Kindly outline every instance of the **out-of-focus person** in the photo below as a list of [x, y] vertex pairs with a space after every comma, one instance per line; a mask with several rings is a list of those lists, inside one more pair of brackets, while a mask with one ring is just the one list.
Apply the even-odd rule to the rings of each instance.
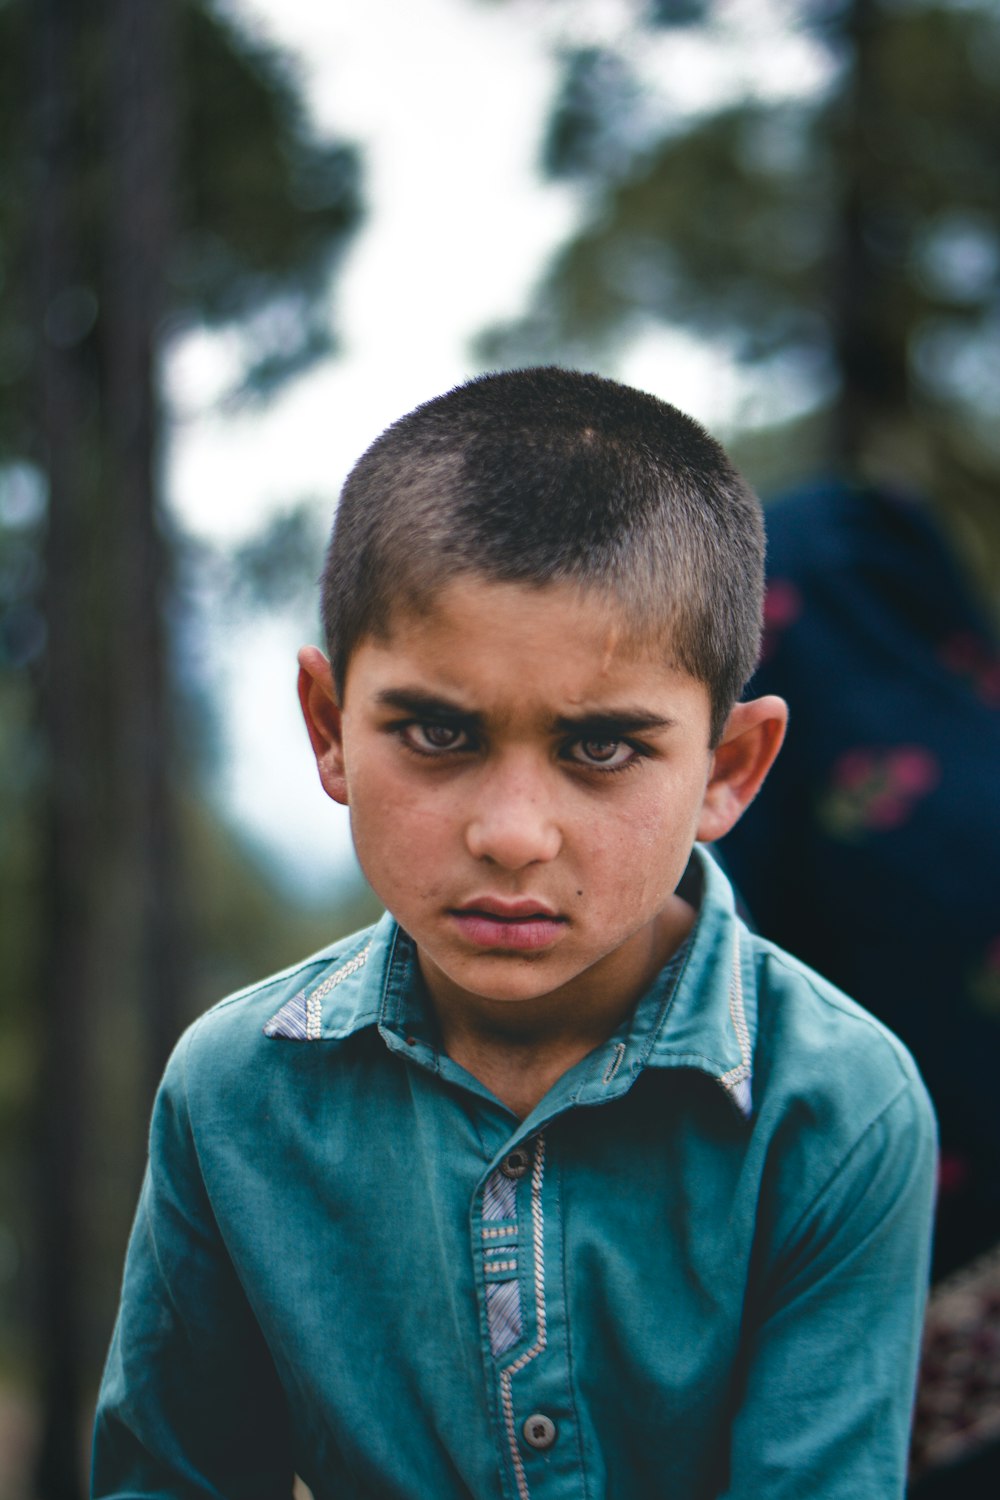
[[769, 550], [765, 645], [752, 693], [781, 693], [791, 710], [784, 754], [758, 798], [720, 848], [757, 927], [845, 988], [898, 1033], [914, 1053], [939, 1113], [942, 1149], [935, 1254], [936, 1290], [929, 1313], [913, 1452], [913, 1497], [963, 1500], [1000, 1494], [1000, 1108], [1000, 651], [993, 627], [926, 504], [903, 494], [829, 481], [776, 500], [767, 510]]

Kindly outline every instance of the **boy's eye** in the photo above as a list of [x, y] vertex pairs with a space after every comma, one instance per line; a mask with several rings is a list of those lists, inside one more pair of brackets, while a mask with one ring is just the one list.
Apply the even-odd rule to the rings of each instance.
[[464, 730], [456, 726], [438, 722], [413, 722], [404, 727], [403, 736], [411, 748], [425, 754], [433, 754], [467, 748], [467, 736]]
[[625, 740], [589, 738], [576, 741], [571, 748], [571, 757], [579, 764], [588, 765], [605, 769], [617, 769], [629, 763], [637, 753], [634, 746]]

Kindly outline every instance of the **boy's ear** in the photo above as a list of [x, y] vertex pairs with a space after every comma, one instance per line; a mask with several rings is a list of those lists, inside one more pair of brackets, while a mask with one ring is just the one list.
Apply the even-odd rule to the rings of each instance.
[[699, 841], [711, 842], [720, 838], [734, 826], [761, 786], [781, 747], [787, 723], [788, 711], [785, 701], [774, 695], [766, 696], [734, 705], [718, 745], [715, 750], [696, 836]]
[[306, 646], [299, 651], [298, 693], [303, 715], [324, 790], [336, 802], [346, 805], [348, 800], [343, 750], [342, 713], [335, 690], [329, 661], [316, 646]]

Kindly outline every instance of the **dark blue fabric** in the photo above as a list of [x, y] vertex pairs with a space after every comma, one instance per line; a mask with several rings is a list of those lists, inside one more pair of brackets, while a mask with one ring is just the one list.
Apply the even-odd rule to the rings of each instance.
[[758, 928], [829, 976], [893, 1028], [913, 1051], [939, 1112], [943, 1153], [936, 1268], [940, 1275], [1000, 1239], [1000, 885], [996, 876], [1000, 846], [1000, 654], [926, 508], [906, 498], [830, 482], [796, 494], [770, 506], [767, 629], [764, 658], [749, 692], [778, 692], [788, 700], [792, 714], [786, 745], [760, 797], [720, 848]]

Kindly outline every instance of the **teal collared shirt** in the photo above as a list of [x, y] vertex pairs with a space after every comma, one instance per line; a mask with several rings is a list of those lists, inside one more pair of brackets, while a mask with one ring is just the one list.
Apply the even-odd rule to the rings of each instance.
[[885, 1500], [902, 1494], [910, 1408], [926, 1281], [934, 1163], [934, 1118], [908, 1053], [878, 1023], [824, 981], [741, 925], [722, 872], [698, 849], [689, 870], [700, 912], [692, 936], [618, 1033], [564, 1075], [523, 1122], [437, 1048], [410, 939], [391, 920], [217, 1006], [186, 1032], [169, 1065], [153, 1117], [149, 1166], [128, 1255], [121, 1307], [102, 1387], [95, 1435], [94, 1496], [278, 1500], [298, 1471], [319, 1500], [738, 1500]]

